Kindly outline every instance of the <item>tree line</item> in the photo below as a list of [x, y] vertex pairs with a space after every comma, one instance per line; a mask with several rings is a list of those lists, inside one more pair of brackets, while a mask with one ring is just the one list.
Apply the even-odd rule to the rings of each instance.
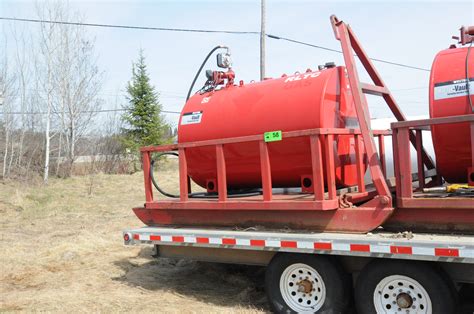
[[[115, 106], [121, 105], [126, 110], [120, 115], [114, 112], [100, 119], [102, 128], [98, 130], [93, 122], [98, 120], [97, 113], [105, 104], [99, 95], [106, 75], [98, 66], [94, 40], [83, 26], [48, 23], [40, 23], [39, 27], [25, 29], [16, 23], [4, 28], [2, 45], [0, 49], [0, 161], [2, 178], [27, 178], [40, 175], [46, 184], [50, 176], [71, 176], [78, 155], [101, 156], [101, 172], [129, 172], [129, 165], [137, 160], [139, 146], [160, 144], [172, 141], [175, 133], [163, 118], [157, 92], [151, 84], [143, 51], [139, 51], [139, 57], [132, 65], [131, 78], [126, 87], [126, 97], [122, 100], [117, 100]], [[53, 2], [36, 3], [36, 14], [39, 19], [70, 22], [83, 20], [79, 12], [72, 11], [67, 2], [57, 1]]]

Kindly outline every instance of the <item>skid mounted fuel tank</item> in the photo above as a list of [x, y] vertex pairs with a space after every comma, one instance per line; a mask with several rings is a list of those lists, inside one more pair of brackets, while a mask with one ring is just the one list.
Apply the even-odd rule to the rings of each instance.
[[[335, 67], [315, 72], [311, 71], [275, 79], [268, 79], [260, 82], [230, 86], [219, 90], [195, 95], [186, 103], [181, 113], [178, 134], [179, 143], [262, 134], [272, 131], [288, 131], [321, 128], [358, 128], [356, 113], [348, 86], [344, 67]], [[308, 137], [286, 139], [268, 144], [272, 176], [273, 187], [299, 187], [303, 177], [311, 177], [310, 141]], [[224, 145], [227, 176], [228, 189], [256, 188], [261, 186], [259, 147], [257, 141]], [[186, 149], [188, 172], [193, 181], [209, 190], [215, 189], [217, 179], [215, 146]], [[353, 136], [339, 136], [331, 145], [335, 155], [336, 179], [338, 186], [356, 185], [356, 172]]]

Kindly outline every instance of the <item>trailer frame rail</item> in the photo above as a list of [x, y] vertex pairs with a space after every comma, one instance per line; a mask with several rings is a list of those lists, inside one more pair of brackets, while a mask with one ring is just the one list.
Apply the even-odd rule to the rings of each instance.
[[377, 232], [366, 234], [318, 233], [291, 233], [279, 231], [243, 231], [208, 229], [157, 227], [144, 227], [137, 229], [123, 231], [124, 245], [152, 244], [157, 245], [193, 246], [199, 247], [216, 248], [301, 253], [324, 254], [345, 255], [367, 257], [404, 259], [433, 261], [453, 262], [474, 264], [474, 236], [464, 236], [417, 234], [412, 234], [412, 238], [400, 234]]

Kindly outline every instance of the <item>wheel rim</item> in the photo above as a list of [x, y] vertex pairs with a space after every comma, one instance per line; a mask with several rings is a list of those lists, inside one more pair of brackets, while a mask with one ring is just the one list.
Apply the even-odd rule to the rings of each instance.
[[320, 275], [315, 269], [308, 265], [300, 263], [288, 266], [283, 272], [280, 278], [280, 291], [283, 299], [288, 306], [294, 311], [300, 313], [313, 313], [318, 310], [323, 306], [325, 300], [326, 294], [325, 284]]
[[411, 313], [432, 314], [432, 304], [429, 295], [422, 285], [417, 281], [409, 277], [400, 275], [393, 275], [384, 278], [376, 287], [373, 298], [375, 307], [377, 313], [402, 313], [407, 314]]

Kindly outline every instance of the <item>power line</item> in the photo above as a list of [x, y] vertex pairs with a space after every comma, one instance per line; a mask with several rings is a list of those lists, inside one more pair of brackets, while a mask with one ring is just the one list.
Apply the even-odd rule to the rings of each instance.
[[324, 50], [338, 53], [342, 53], [342, 51], [340, 50], [329, 48], [322, 46], [317, 45], [305, 42], [300, 41], [293, 39], [275, 35], [269, 34], [266, 35], [266, 36], [273, 39], [282, 40], [290, 42], [307, 46], [315, 48]]
[[15, 18], [11, 17], [0, 17], [0, 20], [5, 20], [27, 22], [39, 23], [60, 24], [65, 25], [84, 26], [97, 27], [110, 28], [133, 29], [145, 30], [162, 31], [186, 32], [209, 33], [215, 33], [238, 34], [259, 34], [259, 32], [251, 31], [242, 31], [220, 30], [192, 29], [176, 28], [152, 27], [142, 26], [120, 25], [109, 24], [89, 23], [74, 22], [56, 21], [36, 19]]
[[[161, 91], [157, 90], [156, 92], [158, 93], [160, 99], [161, 98], [185, 99], [186, 97], [187, 96], [181, 94], [169, 92]], [[124, 97], [124, 96], [126, 92], [108, 93], [106, 93], [100, 92], [96, 94], [99, 96], [112, 97]], [[47, 93], [47, 91], [31, 88], [27, 88], [26, 90], [32, 93], [45, 94]]]
[[[109, 109], [97, 110], [81, 111], [81, 113], [94, 113], [115, 112], [122, 112], [128, 110], [123, 108], [121, 109]], [[19, 115], [23, 114], [28, 115], [43, 115], [48, 113], [46, 112], [1, 112], [0, 110], [0, 114], [4, 114]], [[177, 111], [162, 110], [159, 112], [163, 113], [174, 114], [179, 114], [181, 113]], [[66, 113], [68, 112], [50, 112], [53, 114], [61, 114]]]
[[[274, 35], [268, 34], [267, 33], [267, 37], [274, 39], [287, 41], [290, 42], [315, 48], [338, 53], [344, 53], [340, 50], [335, 49], [304, 42], [293, 39]], [[376, 58], [369, 58], [373, 61], [397, 66], [417, 70], [430, 72], [430, 70], [424, 68], [408, 65], [390, 61], [385, 60]]]
[[[260, 35], [260, 32], [252, 31], [242, 31], [220, 30], [193, 29], [177, 28], [152, 27], [142, 26], [121, 25], [109, 24], [87, 23], [58, 21], [35, 19], [31, 19], [8, 17], [0, 17], [0, 20], [4, 20], [24, 22], [58, 24], [80, 26], [100, 27], [142, 30], [165, 31], [181, 32], [204, 33], [219, 33], [245, 35]], [[269, 38], [278, 40], [282, 40], [302, 45], [324, 50], [339, 53], [343, 51], [293, 39], [281, 36], [265, 34]], [[430, 70], [428, 69], [390, 61], [376, 58], [369, 58], [373, 61], [416, 70], [430, 72]]]

